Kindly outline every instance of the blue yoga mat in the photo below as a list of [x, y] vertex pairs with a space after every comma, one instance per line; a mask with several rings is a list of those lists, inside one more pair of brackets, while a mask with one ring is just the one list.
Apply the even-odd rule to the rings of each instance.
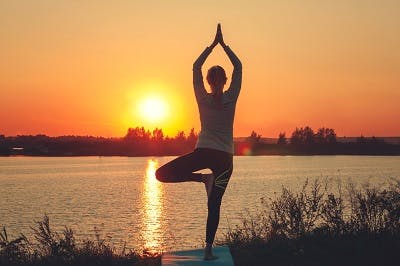
[[168, 252], [162, 255], [162, 266], [197, 266], [204, 265], [202, 266], [212, 265], [229, 266], [233, 266], [233, 260], [228, 247], [224, 246], [214, 247], [213, 250], [214, 255], [218, 257], [218, 260], [206, 261], [203, 260], [203, 249], [186, 250], [180, 251]]

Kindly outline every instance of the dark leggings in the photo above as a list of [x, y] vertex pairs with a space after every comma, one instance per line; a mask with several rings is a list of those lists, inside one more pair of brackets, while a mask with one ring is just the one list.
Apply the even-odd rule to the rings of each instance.
[[213, 243], [218, 225], [220, 216], [220, 209], [221, 201], [233, 169], [232, 158], [233, 158], [232, 154], [214, 149], [202, 148], [197, 148], [192, 152], [177, 158], [160, 167], [156, 172], [156, 177], [159, 181], [168, 183], [192, 181], [198, 182], [202, 182], [202, 174], [193, 172], [203, 169], [210, 169], [212, 172], [215, 178], [208, 200], [208, 212], [206, 232], [206, 243], [211, 244]]

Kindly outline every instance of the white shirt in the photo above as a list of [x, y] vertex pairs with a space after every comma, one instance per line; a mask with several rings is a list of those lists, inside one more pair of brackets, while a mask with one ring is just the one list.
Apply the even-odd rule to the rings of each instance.
[[213, 96], [205, 90], [201, 68], [206, 59], [213, 49], [208, 46], [195, 62], [193, 66], [193, 84], [196, 98], [199, 110], [201, 125], [201, 130], [196, 144], [196, 148], [210, 148], [234, 154], [233, 139], [233, 127], [236, 103], [241, 89], [242, 71], [242, 66], [240, 60], [227, 45], [224, 49], [228, 56], [234, 67], [231, 83], [228, 89], [223, 94], [221, 98], [221, 102], [216, 102]]

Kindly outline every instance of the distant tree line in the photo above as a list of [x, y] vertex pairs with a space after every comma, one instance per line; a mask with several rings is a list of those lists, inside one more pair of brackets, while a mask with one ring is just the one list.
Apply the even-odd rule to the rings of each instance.
[[129, 128], [127, 132], [122, 141], [124, 143], [130, 148], [135, 150], [135, 152], [130, 151], [130, 154], [139, 154], [143, 153], [147, 155], [174, 155], [186, 153], [191, 151], [194, 149], [198, 136], [193, 127], [187, 136], [184, 131], [179, 131], [174, 137], [170, 137], [165, 135], [162, 129], [158, 128], [151, 131], [147, 130], [143, 127], [137, 127], [135, 128]]
[[[290, 139], [290, 143], [295, 145], [300, 144], [336, 144], [337, 140], [335, 130], [331, 128], [327, 128], [323, 127], [318, 129], [316, 133], [310, 126], [303, 127], [297, 128], [293, 131]], [[279, 134], [277, 144], [287, 144], [286, 135], [285, 137], [285, 132]]]
[[275, 144], [268, 143], [264, 141], [261, 135], [254, 131], [242, 142], [237, 143], [235, 153], [239, 155], [335, 155], [339, 154], [348, 155], [400, 155], [400, 145], [386, 143], [382, 138], [372, 137], [369, 138], [361, 136], [350, 142], [338, 142], [336, 133], [334, 129], [323, 127], [315, 131], [308, 126], [296, 128], [288, 139], [285, 132], [279, 133], [278, 138]]
[[65, 136], [51, 137], [44, 135], [23, 135], [6, 137], [0, 134], [0, 155], [16, 155], [20, 154], [27, 155], [54, 156], [88, 156], [92, 155], [105, 156], [118, 155], [125, 156], [175, 155], [190, 152], [194, 147], [198, 137], [193, 128], [187, 136], [184, 131], [179, 131], [176, 136], [172, 137], [166, 136], [162, 129], [157, 128], [151, 131], [147, 130], [143, 127], [137, 127], [133, 128], [129, 128], [125, 136], [118, 138], [111, 138], [87, 136]]
[[[155, 156], [178, 155], [190, 152], [194, 149], [198, 136], [193, 127], [187, 135], [184, 131], [180, 131], [173, 137], [166, 136], [161, 128], [156, 128], [151, 131], [141, 127], [129, 128], [123, 137], [111, 138], [87, 136], [65, 136], [51, 137], [44, 135], [28, 135], [8, 136], [0, 135], [0, 155], [5, 156], [9, 155], [56, 156], [138, 156]], [[322, 127], [315, 132], [310, 126], [295, 128], [288, 140], [284, 131], [280, 133], [275, 143], [265, 142], [261, 135], [253, 130], [248, 137], [235, 140], [235, 155], [334, 155], [338, 154], [349, 155], [400, 155], [400, 145], [386, 143], [383, 139], [374, 137], [369, 138], [361, 136], [350, 142], [339, 142], [334, 129]]]

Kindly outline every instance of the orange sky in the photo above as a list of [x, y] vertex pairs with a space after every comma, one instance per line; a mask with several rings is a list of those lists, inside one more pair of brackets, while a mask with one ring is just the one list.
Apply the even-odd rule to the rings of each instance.
[[[296, 126], [333, 127], [340, 136], [400, 136], [400, 1], [392, 0], [284, 1], [187, 1], [121, 1], [2, 1], [0, 3], [0, 134], [11, 135], [22, 134], [123, 136], [128, 127], [142, 126], [149, 127], [159, 126], [172, 136], [179, 129], [187, 131], [193, 127], [199, 131], [199, 120], [192, 88], [192, 63], [203, 49], [212, 42], [217, 22], [221, 22], [225, 40], [243, 61], [243, 83], [235, 120], [235, 136], [248, 136], [253, 129], [266, 137], [275, 137], [283, 130], [289, 135]], [[148, 97], [163, 99], [168, 107], [164, 118], [153, 124], [141, 114], [137, 107]], [[230, 74], [232, 67], [219, 47], [206, 63], [204, 69], [215, 64], [222, 64]]]

